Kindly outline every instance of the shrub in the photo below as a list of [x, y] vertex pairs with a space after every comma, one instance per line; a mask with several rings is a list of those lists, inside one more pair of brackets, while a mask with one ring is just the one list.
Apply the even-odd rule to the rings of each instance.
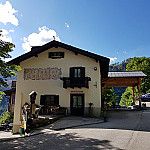
[[7, 112], [4, 113], [0, 118], [0, 124], [5, 123], [3, 124], [8, 124], [13, 122], [13, 115], [9, 114], [11, 113], [7, 111]]

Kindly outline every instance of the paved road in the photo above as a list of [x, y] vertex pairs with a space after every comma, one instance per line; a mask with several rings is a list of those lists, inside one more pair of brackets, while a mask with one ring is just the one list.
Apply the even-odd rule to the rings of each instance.
[[[94, 150], [102, 149], [107, 150], [107, 149], [118, 150], [124, 149], [129, 150], [150, 150], [150, 111], [141, 112], [137, 111], [131, 112], [121, 112], [113, 113], [109, 119], [107, 123], [96, 123], [91, 125], [79, 126], [72, 129], [61, 130], [59, 131], [48, 130], [41, 134], [28, 137], [22, 138], [4, 142], [0, 142], [0, 149], [42, 149], [44, 150], [49, 149], [54, 150], [52, 149], [58, 150], [58, 149], [62, 150], [78, 149], [82, 150], [84, 149], [89, 150], [93, 149]], [[65, 122], [68, 124], [67, 118], [62, 120], [62, 126]], [[54, 126], [60, 124], [60, 120], [57, 122], [55, 122]]]

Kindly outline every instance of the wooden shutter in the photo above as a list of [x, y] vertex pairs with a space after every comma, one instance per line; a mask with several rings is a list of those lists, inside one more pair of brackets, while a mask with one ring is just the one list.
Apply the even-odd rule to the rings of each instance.
[[59, 95], [55, 95], [54, 105], [57, 106], [59, 105]]
[[74, 78], [74, 68], [72, 68], [74, 67], [70, 68], [70, 77], [71, 79]]
[[45, 105], [45, 95], [41, 95], [40, 101], [40, 105]]
[[85, 78], [85, 67], [81, 67], [81, 78]]
[[64, 52], [61, 52], [61, 55], [63, 59], [64, 57]]

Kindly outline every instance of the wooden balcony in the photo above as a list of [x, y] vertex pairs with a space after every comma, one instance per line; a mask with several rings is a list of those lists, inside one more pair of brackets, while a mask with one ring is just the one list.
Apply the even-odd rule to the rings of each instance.
[[78, 78], [73, 78], [73, 79], [69, 77], [64, 77], [60, 79], [63, 80], [63, 88], [75, 88], [75, 87], [79, 88], [86, 87], [84, 88], [89, 88], [89, 81], [91, 81], [91, 78], [90, 77]]

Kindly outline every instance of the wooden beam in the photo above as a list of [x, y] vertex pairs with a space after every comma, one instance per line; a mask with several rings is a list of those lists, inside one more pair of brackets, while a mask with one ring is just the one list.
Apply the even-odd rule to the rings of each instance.
[[134, 100], [134, 95], [135, 87], [132, 87], [132, 93], [133, 101], [133, 105], [135, 103]]
[[56, 48], [58, 48], [58, 45], [53, 46]]
[[140, 85], [137, 86], [139, 94], [141, 94], [140, 87]]
[[105, 84], [104, 87], [102, 89], [102, 93], [104, 93], [107, 87]]
[[78, 52], [74, 52], [76, 56], [77, 54], [78, 56]]
[[141, 82], [141, 78], [138, 78], [138, 83], [140, 86]]
[[140, 87], [141, 79], [139, 77], [139, 80], [137, 81], [139, 81], [137, 86], [139, 94], [139, 108], [141, 108], [141, 94]]
[[102, 79], [102, 83], [103, 83], [108, 87], [133, 87], [138, 85], [140, 81], [139, 82], [139, 78], [135, 77], [136, 78], [104, 78]]
[[139, 79], [137, 78], [108, 78], [107, 81], [103, 81], [106, 83], [108, 82], [111, 83], [139, 83]]
[[140, 90], [141, 78], [138, 78], [138, 85], [137, 86], [139, 94], [141, 94]]
[[136, 83], [127, 83], [129, 82], [124, 83], [120, 82], [121, 83], [115, 82], [117, 83], [106, 83], [104, 84], [108, 87], [131, 87], [139, 85]]

